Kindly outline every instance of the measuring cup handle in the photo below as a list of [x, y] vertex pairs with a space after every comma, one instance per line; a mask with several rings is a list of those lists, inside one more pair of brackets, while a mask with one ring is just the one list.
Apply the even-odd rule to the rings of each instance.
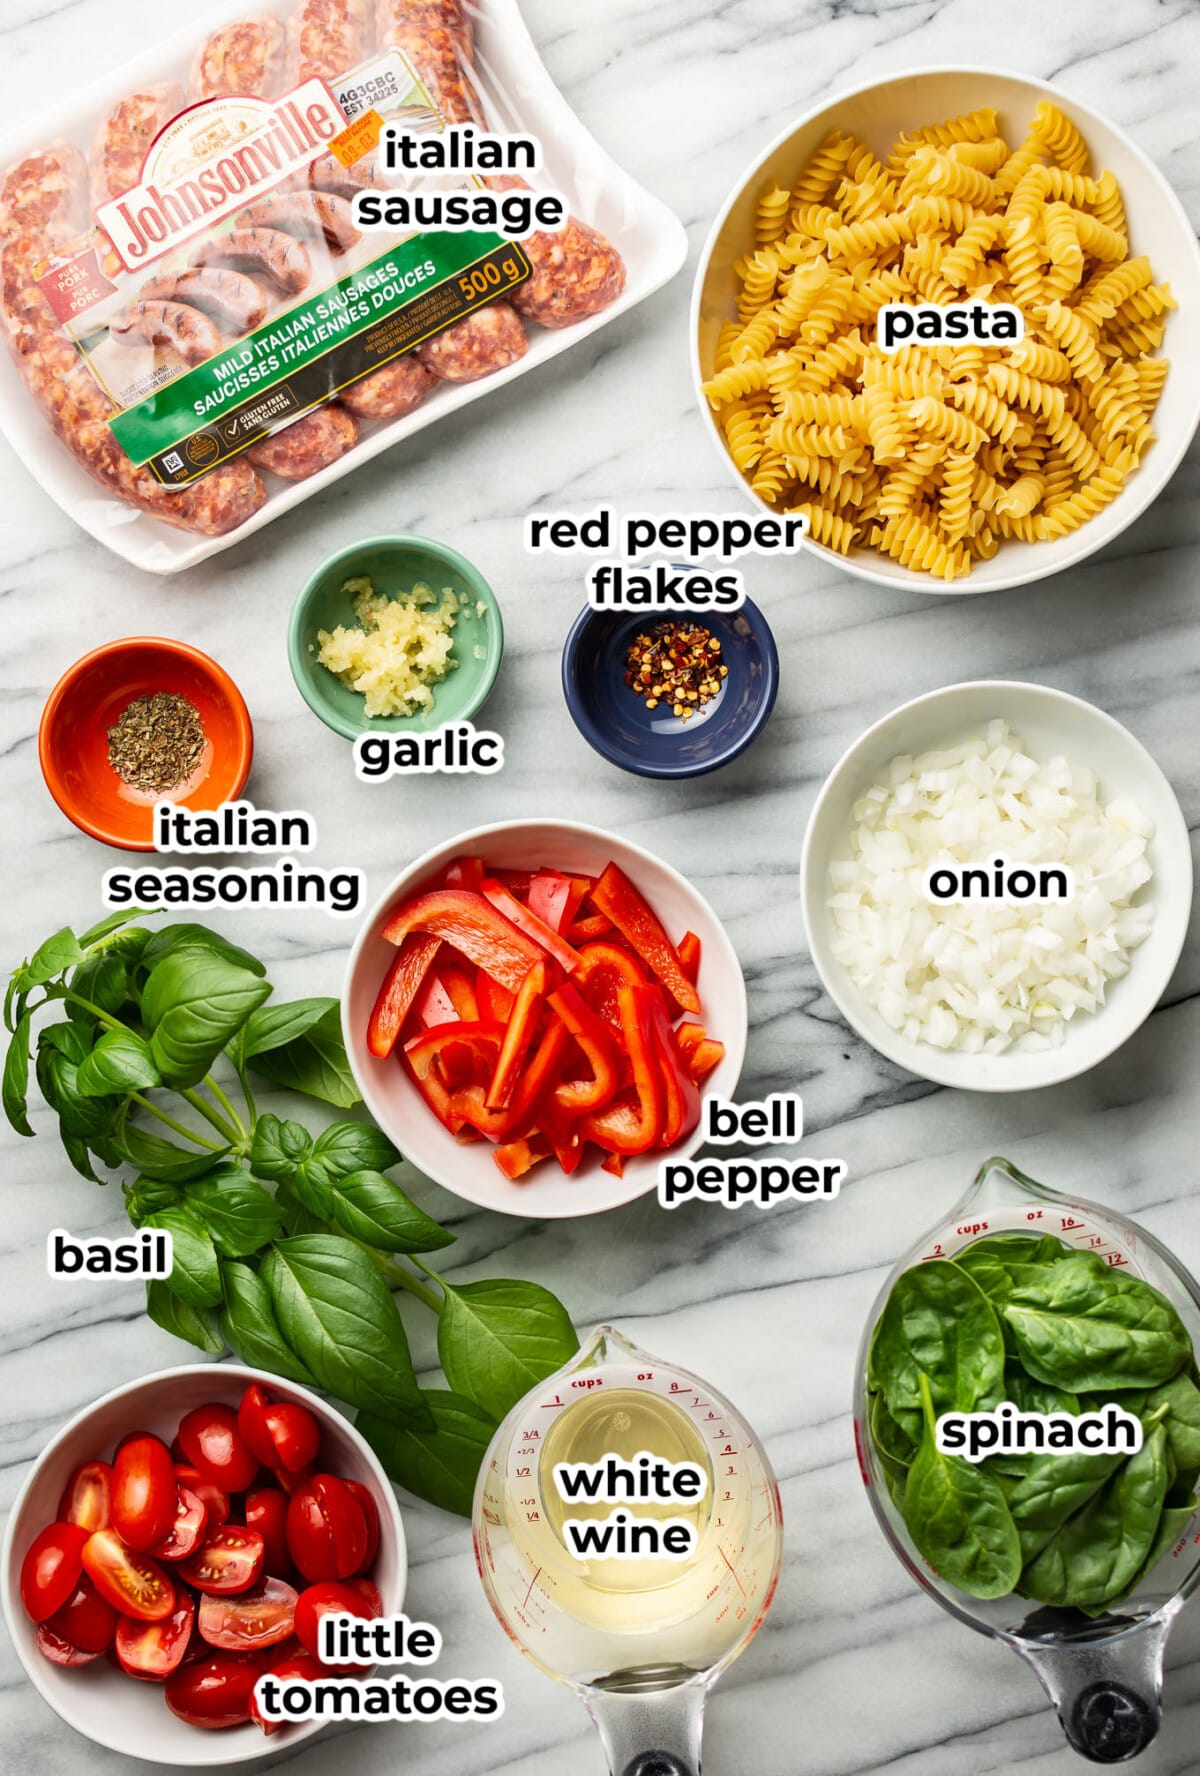
[[689, 1681], [652, 1689], [635, 1685], [622, 1691], [588, 1687], [582, 1697], [601, 1734], [611, 1776], [700, 1776], [700, 1750], [706, 1687], [705, 1673], [698, 1673]]
[[650, 1751], [641, 1754], [627, 1765], [621, 1776], [699, 1776], [699, 1766], [692, 1770], [669, 1752]]

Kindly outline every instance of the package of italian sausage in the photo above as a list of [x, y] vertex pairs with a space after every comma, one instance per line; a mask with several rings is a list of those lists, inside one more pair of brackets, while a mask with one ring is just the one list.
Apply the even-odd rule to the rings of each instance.
[[682, 265], [687, 246], [680, 222], [614, 164], [577, 121], [541, 65], [514, 0], [271, 0], [251, 16], [229, 4], [0, 147], [0, 304], [10, 354], [0, 366], [0, 424], [18, 453], [60, 505], [101, 542], [142, 569], [172, 573], [230, 545], [382, 449], [563, 350], [664, 284]]

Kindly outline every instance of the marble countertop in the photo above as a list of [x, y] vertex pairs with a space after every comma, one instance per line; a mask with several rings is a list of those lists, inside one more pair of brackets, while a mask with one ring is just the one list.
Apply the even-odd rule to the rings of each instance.
[[[685, 317], [694, 258], [728, 186], [763, 142], [828, 92], [918, 62], [1004, 64], [1054, 80], [1131, 131], [1200, 215], [1194, 73], [1200, 62], [1200, 14], [1192, 0], [1059, 0], [826, 3], [822, 0], [611, 0], [589, 9], [525, 0], [530, 26], [566, 96], [607, 147], [686, 220], [693, 258], [676, 283], [568, 355], [378, 460], [243, 545], [172, 582], [139, 575], [81, 534], [0, 449], [0, 500], [10, 517], [0, 555], [0, 827], [8, 852], [4, 965], [58, 925], [98, 918], [100, 877], [114, 857], [67, 825], [45, 792], [36, 766], [36, 720], [51, 684], [78, 653], [116, 635], [158, 631], [190, 640], [236, 670], [257, 727], [252, 796], [263, 807], [308, 807], [320, 822], [319, 863], [364, 866], [372, 898], [415, 853], [487, 818], [562, 815], [621, 831], [687, 872], [724, 919], [746, 969], [752, 1024], [743, 1095], [802, 1090], [811, 1152], [846, 1160], [850, 1179], [833, 1204], [727, 1215], [704, 1207], [663, 1215], [650, 1200], [598, 1219], [543, 1225], [475, 1212], [430, 1188], [429, 1203], [457, 1232], [451, 1276], [531, 1276], [559, 1291], [581, 1329], [607, 1320], [726, 1391], [765, 1438], [783, 1488], [788, 1547], [781, 1589], [764, 1629], [709, 1704], [707, 1776], [973, 1776], [1012, 1770], [1054, 1776], [1079, 1768], [1033, 1678], [1012, 1655], [957, 1626], [913, 1586], [878, 1535], [856, 1471], [848, 1409], [863, 1317], [897, 1256], [959, 1196], [984, 1156], [1002, 1152], [1047, 1183], [1098, 1197], [1135, 1216], [1200, 1269], [1200, 1197], [1194, 1189], [1200, 1044], [1200, 948], [1195, 932], [1161, 1007], [1125, 1049], [1086, 1078], [1037, 1095], [987, 1098], [927, 1087], [881, 1060], [846, 1030], [815, 977], [800, 927], [797, 875], [805, 820], [819, 784], [844, 747], [899, 699], [968, 676], [1037, 678], [1097, 702], [1131, 727], [1169, 774], [1193, 828], [1200, 819], [1197, 452], [1148, 515], [1092, 563], [1033, 588], [973, 600], [894, 595], [807, 559], [750, 565], [748, 585], [778, 637], [784, 675], [774, 719], [754, 751], [717, 776], [671, 787], [624, 776], [592, 755], [568, 719], [558, 683], [558, 652], [581, 595], [575, 569], [523, 554], [520, 521], [530, 505], [723, 509], [732, 495], [697, 418], [688, 374]], [[313, 721], [290, 680], [284, 642], [291, 599], [314, 563], [355, 538], [403, 528], [442, 537], [482, 565], [503, 601], [509, 649], [487, 717], [508, 742], [502, 778], [354, 785], [347, 746]], [[0, 1266], [0, 1505], [9, 1506], [32, 1460], [61, 1423], [102, 1391], [187, 1355], [144, 1317], [140, 1287], [101, 1284], [68, 1293], [45, 1276], [47, 1229], [116, 1233], [125, 1223], [115, 1185], [103, 1194], [69, 1172], [53, 1142], [6, 1139]], [[408, 1609], [445, 1633], [441, 1675], [494, 1676], [506, 1685], [507, 1714], [489, 1728], [373, 1727], [312, 1741], [288, 1761], [299, 1776], [322, 1776], [350, 1758], [362, 1776], [556, 1776], [564, 1767], [599, 1776], [602, 1755], [581, 1707], [509, 1648], [480, 1595], [465, 1524], [417, 1503], [406, 1511], [412, 1569]], [[165, 28], [156, 0], [9, 0], [0, 23], [0, 112], [14, 123], [31, 114], [51, 75], [64, 90], [140, 48]], [[4, 1640], [0, 1647], [0, 1740], [6, 1769], [106, 1776], [129, 1766], [80, 1739], [37, 1698]], [[267, 957], [284, 995], [338, 990], [350, 931], [317, 913], [226, 920]], [[1168, 1651], [1166, 1725], [1138, 1767], [1147, 1776], [1195, 1770], [1200, 1729], [1200, 1608], [1179, 1622]]]

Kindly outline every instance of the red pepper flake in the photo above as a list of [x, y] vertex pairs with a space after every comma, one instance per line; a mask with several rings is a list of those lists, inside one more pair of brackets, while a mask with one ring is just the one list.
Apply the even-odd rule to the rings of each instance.
[[702, 626], [667, 619], [647, 632], [638, 632], [625, 653], [625, 684], [642, 698], [650, 711], [667, 702], [675, 716], [686, 722], [718, 694], [729, 669], [721, 662], [721, 642]]

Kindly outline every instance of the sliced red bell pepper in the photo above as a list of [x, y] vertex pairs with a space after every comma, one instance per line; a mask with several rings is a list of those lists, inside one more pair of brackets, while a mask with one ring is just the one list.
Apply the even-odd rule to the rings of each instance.
[[689, 1065], [693, 1079], [700, 1083], [711, 1074], [724, 1058], [726, 1052], [725, 1045], [716, 1039], [706, 1038], [695, 1046], [691, 1053]]
[[585, 1143], [579, 1130], [577, 1118], [560, 1110], [553, 1096], [543, 1101], [539, 1114], [542, 1132], [551, 1145], [560, 1168], [568, 1176], [573, 1175], [582, 1161], [585, 1151]]
[[526, 902], [530, 912], [556, 933], [561, 933], [568, 922], [568, 909], [575, 890], [572, 877], [544, 869], [532, 877]]
[[495, 1162], [503, 1174], [512, 1181], [517, 1181], [525, 1177], [535, 1165], [551, 1155], [552, 1148], [541, 1132], [534, 1131], [528, 1138], [496, 1146], [493, 1155]]
[[490, 1110], [500, 1110], [506, 1107], [512, 1098], [522, 1066], [533, 1040], [549, 984], [549, 970], [546, 962], [539, 962], [530, 969], [515, 997], [505, 1031], [505, 1035], [486, 1094], [486, 1107]]
[[666, 1098], [658, 1052], [652, 1006], [660, 1000], [656, 987], [621, 985], [618, 994], [624, 1046], [633, 1070], [634, 1090], [632, 1097], [617, 1098], [610, 1104], [581, 1118], [580, 1133], [604, 1150], [628, 1154], [643, 1154], [661, 1142]]
[[700, 1095], [690, 1071], [687, 1058], [681, 1049], [660, 997], [656, 994], [650, 1004], [650, 1013], [658, 1059], [664, 1087], [664, 1112], [660, 1143], [663, 1148], [670, 1148], [693, 1131], [699, 1123], [701, 1112]]
[[488, 1109], [485, 1099], [485, 1086], [477, 1081], [450, 1092], [433, 1061], [442, 1048], [457, 1041], [472, 1042], [484, 1067], [483, 1077], [489, 1078], [505, 1034], [504, 1026], [482, 1023], [472, 1026], [460, 1022], [422, 1033], [405, 1045], [405, 1056], [418, 1088], [445, 1127], [457, 1135], [467, 1124], [493, 1143], [504, 1143], [524, 1137], [537, 1125], [540, 1108], [557, 1082], [572, 1039], [559, 1019], [553, 1018], [521, 1075], [509, 1106], [497, 1112]]
[[554, 1102], [560, 1109], [576, 1115], [600, 1108], [614, 1097], [621, 1083], [622, 1052], [610, 1026], [592, 1009], [572, 982], [567, 982], [550, 995], [549, 1003], [578, 1044], [591, 1067], [592, 1079], [563, 1081], [555, 1090]]
[[511, 1013], [515, 995], [496, 981], [481, 968], [476, 972], [475, 989], [481, 1015], [484, 1020], [506, 1023]]
[[413, 932], [405, 939], [391, 965], [377, 996], [368, 1024], [367, 1042], [370, 1053], [378, 1058], [385, 1058], [391, 1054], [441, 944], [440, 938], [426, 932]]
[[640, 962], [627, 951], [610, 941], [587, 944], [580, 952], [580, 965], [573, 977], [573, 984], [577, 986], [592, 1009], [611, 1023], [620, 1024], [618, 990], [621, 985], [637, 986], [650, 984]]
[[537, 871], [497, 868], [490, 871], [485, 871], [485, 875], [489, 875], [500, 881], [517, 897], [523, 901], [527, 898], [532, 880]]
[[480, 1059], [477, 1051], [471, 1043], [450, 1041], [440, 1048], [435, 1058], [434, 1065], [442, 1081], [452, 1092], [479, 1080], [480, 1074]]
[[414, 1002], [413, 1009], [417, 1017], [426, 1029], [459, 1020], [460, 1015], [440, 977], [434, 968], [427, 976]]
[[460, 856], [453, 860], [446, 870], [444, 886], [448, 888], [462, 888], [478, 891], [485, 873], [483, 859], [477, 856]]
[[658, 917], [634, 884], [615, 864], [610, 863], [592, 891], [591, 898], [598, 910], [608, 916], [685, 1013], [700, 1012], [700, 1001], [693, 984], [688, 980], [677, 951], [668, 938]]
[[[474, 1110], [476, 1097], [482, 1108], [483, 1085], [450, 1089], [436, 1064], [440, 1055], [453, 1045], [471, 1048], [490, 1072], [504, 1036], [503, 1025], [478, 1023], [471, 1025], [458, 1021], [427, 1030], [405, 1043], [404, 1059], [417, 1086], [430, 1108], [448, 1130], [457, 1136], [466, 1123], [475, 1120], [468, 1112]], [[456, 1053], [454, 1066], [456, 1072], [459, 1058]]]
[[569, 975], [579, 966], [579, 954], [554, 930], [524, 905], [496, 878], [490, 877], [483, 880], [482, 893], [498, 912], [544, 952], [552, 956]]
[[436, 971], [458, 1015], [462, 1020], [470, 1022], [480, 1021], [482, 1014], [476, 991], [476, 971], [452, 959], [439, 961]]
[[625, 1166], [625, 1159], [619, 1153], [607, 1153], [601, 1163], [601, 1170], [619, 1178], [623, 1177]]
[[586, 943], [605, 936], [613, 930], [612, 922], [603, 914], [595, 913], [576, 918], [568, 927], [565, 934], [568, 942], [577, 948]]
[[493, 904], [481, 894], [461, 889], [436, 889], [402, 905], [383, 928], [383, 937], [399, 946], [411, 932], [422, 931], [437, 937], [472, 963], [482, 968], [515, 993], [529, 968], [542, 957], [543, 949], [499, 912]]
[[678, 946], [678, 954], [681, 966], [686, 977], [694, 986], [697, 981], [700, 967], [702, 948], [700, 938], [693, 932], [688, 930]]
[[680, 1023], [675, 1031], [678, 1042], [685, 1053], [690, 1054], [707, 1036], [707, 1031], [704, 1025], [698, 1022], [688, 1020]]

